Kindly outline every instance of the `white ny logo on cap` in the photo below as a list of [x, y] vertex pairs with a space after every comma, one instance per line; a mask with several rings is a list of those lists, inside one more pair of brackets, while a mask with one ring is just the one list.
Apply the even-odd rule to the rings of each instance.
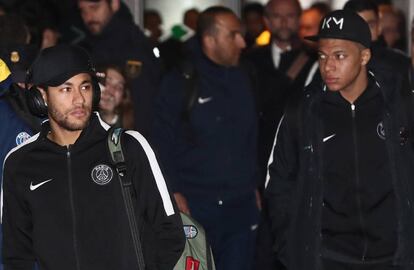
[[334, 25], [339, 25], [339, 29], [342, 30], [343, 25], [344, 21], [344, 18], [342, 18], [338, 20], [334, 17], [327, 17], [329, 18], [325, 18], [322, 24], [322, 28], [323, 30], [326, 26], [326, 28], [330, 29], [330, 24], [332, 21], [333, 19], [333, 22], [336, 24]]

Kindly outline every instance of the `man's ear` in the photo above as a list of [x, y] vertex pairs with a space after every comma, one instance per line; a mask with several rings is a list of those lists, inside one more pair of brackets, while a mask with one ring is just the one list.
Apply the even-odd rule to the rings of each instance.
[[366, 64], [367, 66], [367, 64], [371, 58], [371, 50], [368, 48], [366, 48], [361, 51], [361, 64], [365, 66]]
[[46, 91], [42, 88], [41, 87], [37, 87], [37, 88], [41, 94], [42, 97], [46, 106], [47, 106], [48, 102], [47, 95]]
[[214, 37], [212, 35], [206, 34], [204, 35], [203, 35], [202, 39], [203, 47], [209, 51], [213, 48], [215, 41]]
[[120, 0], [111, 0], [111, 8], [113, 12], [117, 12], [120, 8], [121, 2], [120, 4]]

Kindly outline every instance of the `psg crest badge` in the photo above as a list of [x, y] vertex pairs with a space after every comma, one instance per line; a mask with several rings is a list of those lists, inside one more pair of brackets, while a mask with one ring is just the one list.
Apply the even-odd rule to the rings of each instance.
[[31, 137], [28, 133], [23, 131], [24, 132], [20, 132], [16, 137], [16, 145], [19, 145], [25, 142]]
[[109, 166], [104, 164], [101, 164], [94, 167], [91, 172], [91, 177], [94, 182], [99, 185], [105, 185], [107, 184], [112, 180], [113, 176], [113, 170]]

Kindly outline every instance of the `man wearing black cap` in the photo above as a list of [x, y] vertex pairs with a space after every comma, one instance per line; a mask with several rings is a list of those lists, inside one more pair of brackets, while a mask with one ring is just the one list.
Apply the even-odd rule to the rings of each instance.
[[267, 192], [273, 231], [275, 235], [275, 249], [280, 259], [289, 270], [350, 269], [414, 269], [414, 214], [412, 210], [413, 194], [414, 159], [412, 135], [414, 116], [412, 112], [412, 93], [401, 88], [401, 81], [388, 74], [374, 74], [366, 68], [371, 56], [370, 47], [371, 35], [367, 23], [353, 11], [339, 10], [327, 14], [321, 23], [318, 35], [308, 38], [318, 43], [320, 70], [323, 82], [314, 82], [296, 99], [288, 106], [279, 126], [269, 164]]
[[[2, 192], [3, 260], [5, 269], [32, 269], [35, 262], [43, 269], [139, 269], [136, 256], [117, 172], [110, 161], [107, 143], [108, 127], [92, 110], [99, 102], [100, 91], [89, 56], [82, 48], [72, 46], [60, 45], [43, 50], [34, 62], [28, 74], [28, 79], [34, 86], [29, 91], [29, 103], [33, 111], [40, 115], [46, 114], [49, 119], [43, 123], [41, 132], [20, 146], [10, 151], [5, 160], [3, 188]], [[181, 221], [151, 147], [137, 131], [127, 131], [122, 138], [127, 171], [124, 177], [131, 180], [135, 192], [132, 199], [141, 235], [141, 240], [146, 269], [172, 269], [181, 254], [184, 243]]]

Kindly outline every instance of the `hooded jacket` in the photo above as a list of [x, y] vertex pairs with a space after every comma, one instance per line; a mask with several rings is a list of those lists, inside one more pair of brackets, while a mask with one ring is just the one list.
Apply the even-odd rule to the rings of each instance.
[[[6, 159], [4, 172], [2, 221], [3, 227], [3, 254], [5, 269], [32, 269], [35, 261], [41, 269], [77, 270], [86, 269], [138, 269], [130, 230], [120, 186], [115, 168], [111, 164], [106, 139], [109, 126], [103, 123], [97, 115], [93, 115], [90, 122], [73, 145], [65, 146], [58, 145], [48, 139], [47, 135], [50, 129], [47, 121], [43, 124], [41, 132], [34, 136], [26, 143], [12, 150]], [[172, 201], [165, 182], [151, 147], [139, 133], [134, 131], [127, 131], [123, 139], [123, 146], [127, 168], [126, 177], [131, 177], [136, 193], [133, 197], [147, 269], [172, 269], [181, 254], [184, 243], [181, 220]]]
[[405, 270], [414, 269], [414, 234], [411, 228], [414, 224], [414, 212], [412, 208], [414, 197], [412, 179], [414, 175], [414, 159], [412, 130], [414, 126], [412, 107], [413, 101], [412, 93], [401, 88], [401, 81], [397, 77], [381, 74], [375, 78], [370, 76], [368, 88], [352, 105], [342, 100], [337, 93], [325, 92], [322, 85], [312, 84], [305, 90], [304, 94], [289, 105], [283, 118], [280, 122], [269, 167], [269, 181], [266, 188], [273, 231], [275, 238], [275, 251], [289, 270], [321, 269], [321, 259], [339, 254], [346, 255], [347, 262], [354, 263], [368, 261], [389, 261]]

